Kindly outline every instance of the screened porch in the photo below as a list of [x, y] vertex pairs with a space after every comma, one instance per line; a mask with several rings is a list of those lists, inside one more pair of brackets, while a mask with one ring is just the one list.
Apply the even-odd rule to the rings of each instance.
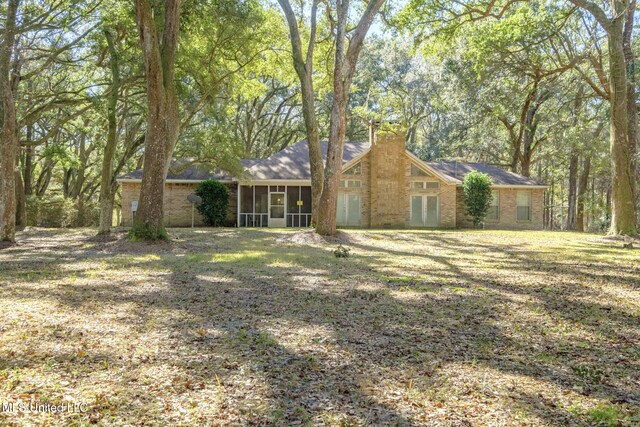
[[311, 187], [307, 185], [240, 185], [238, 196], [239, 204], [238, 223], [239, 227], [285, 227], [302, 228], [311, 226]]

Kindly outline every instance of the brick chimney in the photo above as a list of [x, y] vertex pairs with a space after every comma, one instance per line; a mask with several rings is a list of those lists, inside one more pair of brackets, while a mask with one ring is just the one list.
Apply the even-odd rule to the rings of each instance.
[[390, 123], [383, 124], [371, 122], [369, 134], [371, 143], [370, 158], [370, 183], [371, 195], [370, 226], [375, 227], [404, 227], [408, 220], [409, 205], [406, 187], [406, 176], [408, 168], [408, 160], [405, 155], [406, 145], [406, 135], [404, 129], [400, 124]]

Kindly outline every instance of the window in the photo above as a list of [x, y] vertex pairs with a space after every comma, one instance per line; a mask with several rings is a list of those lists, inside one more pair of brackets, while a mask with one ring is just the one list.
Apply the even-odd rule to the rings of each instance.
[[516, 196], [517, 206], [517, 221], [531, 221], [531, 191], [518, 191]]
[[340, 183], [340, 187], [343, 188], [360, 188], [361, 186], [361, 181], [359, 180], [341, 180]]
[[360, 204], [360, 195], [356, 194], [339, 193], [338, 196], [336, 221], [337, 225], [344, 226], [359, 226], [360, 224], [361, 213]]
[[439, 182], [427, 181], [413, 181], [411, 182], [410, 183], [410, 189], [415, 190], [422, 190], [426, 189], [429, 190], [438, 190], [440, 187]]
[[435, 195], [416, 195], [411, 196], [410, 205], [410, 223], [412, 226], [425, 227], [438, 227], [440, 222], [439, 196]]
[[410, 175], [413, 176], [426, 176], [424, 177], [432, 176], [430, 175], [419, 168], [414, 164], [412, 162], [411, 166]]
[[439, 189], [440, 187], [440, 186], [439, 182], [435, 182], [431, 181], [432, 182], [425, 182], [425, 188], [428, 189]]
[[491, 203], [487, 212], [486, 219], [490, 220], [499, 221], [499, 212], [500, 208], [499, 197], [499, 191], [495, 189], [492, 193]]
[[358, 163], [351, 167], [347, 170], [342, 173], [344, 175], [361, 175], [362, 173], [362, 169], [361, 164], [359, 161]]

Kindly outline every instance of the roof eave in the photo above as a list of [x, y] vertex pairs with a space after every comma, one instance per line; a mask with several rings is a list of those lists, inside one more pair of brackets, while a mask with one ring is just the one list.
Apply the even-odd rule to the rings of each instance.
[[[207, 180], [205, 179], [166, 179], [164, 183], [197, 183]], [[127, 183], [125, 182], [134, 183], [141, 183], [143, 179], [133, 178], [117, 178], [116, 181], [120, 183]], [[237, 181], [235, 179], [227, 180], [215, 179], [219, 182], [224, 183], [232, 183]], [[216, 178], [206, 178], [209, 179], [214, 179]]]

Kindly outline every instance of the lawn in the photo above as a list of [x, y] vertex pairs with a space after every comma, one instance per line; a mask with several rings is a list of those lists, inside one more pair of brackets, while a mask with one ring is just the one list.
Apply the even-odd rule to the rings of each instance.
[[336, 242], [320, 242], [290, 231], [235, 229], [172, 229], [173, 243], [154, 245], [127, 242], [122, 232], [113, 241], [93, 238], [94, 230], [31, 230], [19, 234], [20, 245], [0, 250], [0, 403], [84, 403], [87, 412], [61, 413], [0, 412], [0, 424], [79, 425], [386, 425], [479, 426], [640, 425], [640, 250], [623, 249], [621, 242], [596, 235], [567, 233], [472, 231], [350, 231], [341, 235], [352, 256], [335, 258]]

